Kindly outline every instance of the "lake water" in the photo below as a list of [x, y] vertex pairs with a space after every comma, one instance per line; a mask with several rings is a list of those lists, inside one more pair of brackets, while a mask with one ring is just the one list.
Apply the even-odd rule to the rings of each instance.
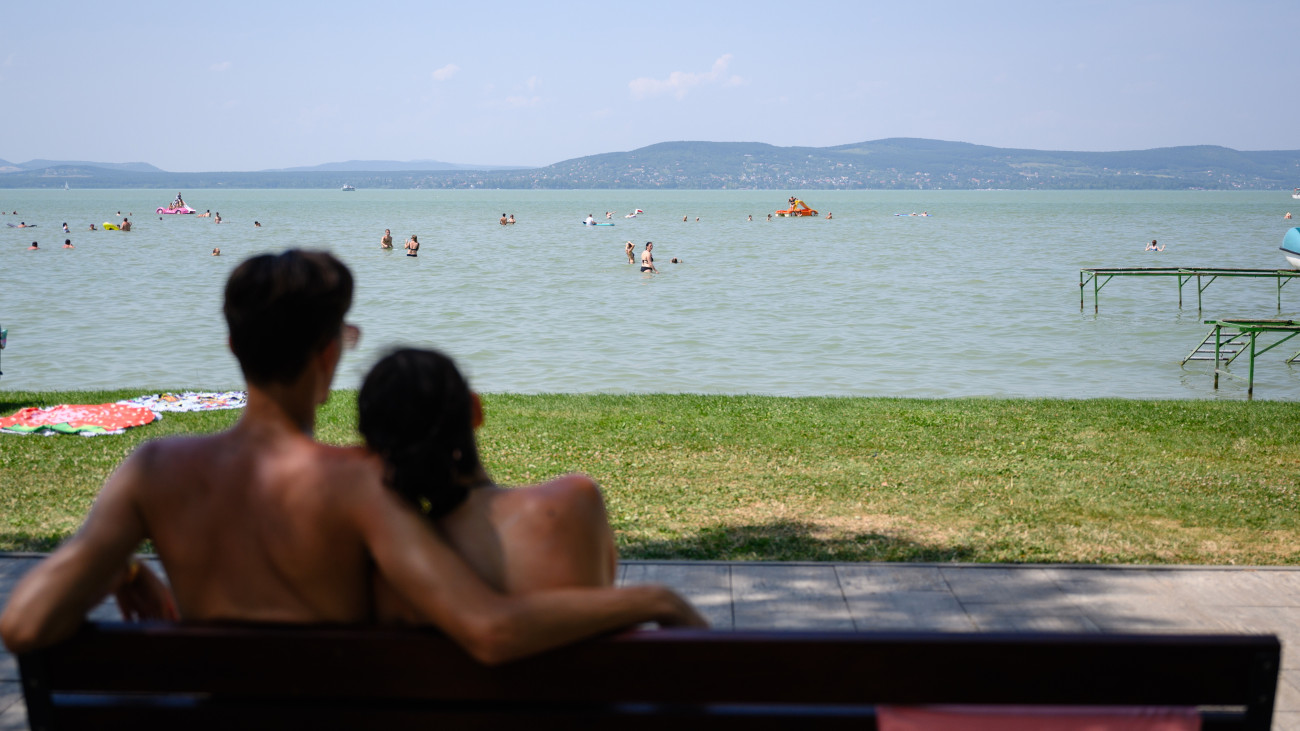
[[[1245, 383], [1225, 378], [1216, 393], [1207, 364], [1178, 364], [1210, 329], [1201, 320], [1213, 317], [1300, 317], [1300, 284], [1284, 289], [1279, 313], [1273, 280], [1220, 279], [1204, 291], [1205, 311], [1197, 313], [1195, 284], [1187, 286], [1181, 311], [1174, 278], [1116, 278], [1101, 292], [1100, 314], [1079, 306], [1079, 270], [1086, 267], [1201, 266], [1272, 269], [1287, 266], [1277, 247], [1291, 224], [1281, 214], [1299, 203], [1283, 193], [1215, 192], [794, 191], [832, 219], [765, 219], [790, 193], [782, 191], [411, 191], [186, 190], [188, 204], [221, 213], [225, 221], [150, 213], [173, 198], [175, 190], [0, 190], [0, 206], [38, 229], [0, 228], [0, 325], [10, 330], [0, 390], [44, 390], [105, 387], [224, 388], [241, 384], [220, 313], [221, 289], [231, 268], [250, 254], [293, 247], [328, 248], [353, 268], [359, 289], [350, 319], [364, 328], [361, 348], [345, 356], [335, 386], [356, 387], [371, 362], [397, 344], [438, 347], [459, 359], [478, 390], [489, 392], [685, 392], [801, 395], [1245, 398]], [[1300, 397], [1300, 368], [1284, 364], [1297, 340], [1257, 360], [1255, 397], [1291, 400]], [[624, 241], [653, 242], [660, 275], [642, 274], [625, 260]], [[132, 233], [85, 230], [121, 216], [134, 214]], [[613, 227], [583, 227], [582, 218], [617, 210]], [[423, 244], [418, 259], [404, 256], [399, 247], [414, 232]], [[391, 227], [398, 250], [381, 251], [377, 241]], [[1153, 237], [1168, 247], [1160, 255], [1142, 251]], [[76, 249], [61, 250], [65, 220]], [[501, 212], [515, 214], [515, 226], [498, 225]], [[931, 217], [895, 216], [925, 210]], [[25, 251], [34, 238], [42, 251]], [[1232, 370], [1246, 374], [1244, 358]]]

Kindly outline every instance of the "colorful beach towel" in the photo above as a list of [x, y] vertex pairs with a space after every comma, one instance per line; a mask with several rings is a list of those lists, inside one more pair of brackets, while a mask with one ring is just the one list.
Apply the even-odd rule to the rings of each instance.
[[24, 434], [79, 434], [85, 436], [94, 436], [121, 433], [127, 428], [149, 424], [160, 417], [148, 408], [121, 404], [65, 405], [49, 407], [31, 407], [23, 409], [8, 417], [0, 418], [0, 432]]
[[182, 412], [205, 411], [242, 408], [246, 405], [247, 393], [240, 391], [230, 391], [226, 392], [201, 392], [165, 393], [148, 395], [118, 402], [125, 405], [141, 406], [156, 412]]

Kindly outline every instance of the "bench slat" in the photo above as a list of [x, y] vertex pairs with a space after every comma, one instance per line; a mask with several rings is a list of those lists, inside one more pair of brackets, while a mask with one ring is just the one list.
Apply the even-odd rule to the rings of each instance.
[[499, 667], [483, 667], [439, 633], [430, 630], [335, 627], [129, 625], [92, 625], [68, 643], [20, 658], [25, 681], [44, 664], [44, 687], [57, 693], [199, 693], [221, 698], [224, 703], [287, 709], [367, 707], [366, 713], [403, 706], [414, 715], [452, 711], [454, 705], [482, 701], [501, 711], [529, 707], [568, 718], [612, 711], [612, 704], [654, 704], [659, 713], [696, 713], [705, 705], [785, 705], [787, 714], [854, 705], [866, 715], [875, 703], [915, 704], [946, 703], [1089, 705], [1246, 706], [1247, 728], [1269, 727], [1281, 648], [1274, 636], [752, 632], [727, 633], [690, 630], [637, 632], [586, 642]]

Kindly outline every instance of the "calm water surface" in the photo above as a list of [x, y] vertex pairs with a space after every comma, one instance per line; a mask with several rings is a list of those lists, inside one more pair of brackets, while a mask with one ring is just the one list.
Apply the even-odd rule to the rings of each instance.
[[[439, 347], [459, 359], [479, 390], [491, 392], [681, 392], [822, 395], [1245, 398], [1245, 384], [1227, 379], [1215, 393], [1206, 364], [1178, 365], [1209, 329], [1201, 320], [1213, 317], [1300, 317], [1300, 289], [1284, 289], [1279, 313], [1273, 280], [1219, 280], [1205, 291], [1205, 311], [1198, 314], [1191, 284], [1181, 311], [1174, 278], [1115, 279], [1102, 292], [1100, 314], [1079, 306], [1079, 268], [1106, 266], [1283, 267], [1278, 246], [1290, 223], [1281, 216], [1294, 202], [1284, 193], [1172, 192], [795, 192], [832, 219], [765, 220], [790, 194], [780, 191], [185, 191], [189, 205], [222, 213], [224, 221], [149, 213], [172, 199], [175, 191], [0, 191], [0, 206], [38, 229], [0, 228], [0, 325], [10, 330], [0, 389], [237, 387], [241, 382], [220, 315], [221, 289], [231, 268], [248, 255], [292, 247], [328, 248], [351, 266], [359, 284], [351, 319], [365, 330], [360, 349], [345, 356], [336, 385], [356, 388], [369, 364], [395, 344]], [[1291, 400], [1300, 397], [1300, 369], [1283, 362], [1299, 345], [1279, 348], [1256, 361], [1256, 397]], [[654, 241], [660, 275], [643, 275], [625, 261], [624, 241]], [[88, 225], [120, 220], [119, 210], [136, 224], [133, 232], [87, 232]], [[618, 210], [614, 227], [583, 227], [584, 216]], [[419, 258], [406, 258], [399, 246], [413, 232], [423, 244]], [[381, 251], [377, 241], [391, 227], [399, 250]], [[1142, 251], [1152, 237], [1169, 247], [1159, 255]], [[64, 220], [76, 249], [62, 250]], [[498, 226], [500, 213], [513, 213], [519, 224]], [[646, 212], [633, 220], [621, 217], [638, 206]], [[894, 216], [925, 210], [931, 217]], [[25, 251], [34, 238], [42, 251]]]

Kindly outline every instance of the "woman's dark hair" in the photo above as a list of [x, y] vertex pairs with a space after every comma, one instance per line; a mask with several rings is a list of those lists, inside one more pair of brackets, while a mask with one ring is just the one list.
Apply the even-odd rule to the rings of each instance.
[[472, 397], [468, 384], [450, 358], [436, 351], [401, 348], [378, 362], [367, 375], [358, 396], [359, 428], [369, 448], [386, 460], [386, 483], [418, 509], [433, 518], [445, 515], [463, 502], [480, 467], [474, 434]]

